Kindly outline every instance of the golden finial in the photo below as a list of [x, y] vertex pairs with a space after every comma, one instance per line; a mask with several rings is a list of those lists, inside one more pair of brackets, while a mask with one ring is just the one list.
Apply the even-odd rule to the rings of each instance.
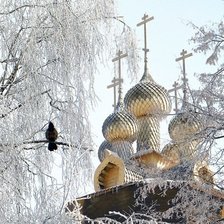
[[182, 60], [183, 66], [183, 79], [182, 77], [183, 83], [183, 109], [185, 109], [187, 100], [187, 83], [188, 79], [186, 77], [185, 63], [185, 59], [192, 56], [193, 54], [191, 53], [187, 54], [187, 51], [183, 49], [181, 53], [180, 52], [181, 57], [177, 58], [176, 57], [176, 62], [180, 61], [181, 60]]
[[144, 77], [148, 74], [147, 61], [147, 54], [149, 50], [147, 47], [147, 35], [146, 26], [147, 22], [148, 22], [154, 19], [153, 15], [152, 17], [150, 17], [146, 14], [144, 14], [144, 16], [142, 18], [143, 21], [137, 24], [137, 26], [145, 25], [144, 26], [144, 48], [142, 49], [144, 52], [144, 73], [143, 77]]

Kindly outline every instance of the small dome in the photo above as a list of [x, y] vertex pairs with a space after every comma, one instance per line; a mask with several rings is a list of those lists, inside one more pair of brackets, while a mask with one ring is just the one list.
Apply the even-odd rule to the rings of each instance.
[[112, 142], [118, 140], [123, 140], [132, 142], [136, 140], [137, 134], [137, 126], [135, 118], [123, 109], [119, 111], [117, 111], [108, 116], [106, 120], [104, 122], [102, 127], [102, 131], [105, 138], [107, 141]]
[[161, 154], [169, 160], [170, 160], [176, 163], [177, 165], [180, 161], [180, 157], [179, 148], [177, 144], [171, 143], [169, 143], [165, 145], [161, 153]]
[[194, 158], [196, 150], [197, 150], [199, 143], [198, 141], [194, 140], [189, 140], [191, 141], [181, 142], [172, 142], [165, 145], [161, 153], [168, 159], [174, 161], [174, 162], [178, 162], [181, 160], [188, 160]]
[[138, 117], [144, 116], [150, 114], [150, 115], [154, 115], [158, 114], [160, 115], [165, 114], [170, 112], [171, 108], [171, 102], [169, 98], [168, 93], [165, 88], [162, 87], [151, 80], [144, 80], [144, 79], [141, 81], [128, 91], [124, 99], [124, 102], [126, 106], [128, 111]]
[[214, 174], [209, 167], [206, 161], [199, 161], [195, 164], [193, 172], [194, 176], [195, 179], [200, 182], [210, 184], [214, 184]]
[[104, 160], [105, 156], [105, 150], [108, 149], [106, 150], [111, 150], [112, 148], [112, 147], [111, 143], [105, 140], [106, 141], [103, 141], [98, 150], [98, 157], [101, 162]]
[[202, 123], [199, 119], [196, 113], [186, 112], [182, 112], [178, 114], [170, 121], [168, 129], [169, 133], [171, 139], [175, 141], [181, 141], [188, 138], [192, 137], [195, 134], [199, 132], [202, 128]]

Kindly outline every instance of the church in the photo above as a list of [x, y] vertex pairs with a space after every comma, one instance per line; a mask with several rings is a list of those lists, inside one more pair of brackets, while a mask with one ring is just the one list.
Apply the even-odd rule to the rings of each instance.
[[[175, 60], [183, 63], [183, 84], [179, 86], [175, 82], [172, 90], [167, 90], [153, 80], [153, 75], [149, 74], [147, 54], [149, 50], [147, 46], [147, 23], [154, 19], [145, 14], [142, 19], [137, 25], [144, 28], [144, 71], [141, 80], [124, 95], [122, 91], [121, 60], [128, 55], [120, 50], [112, 61], [118, 64], [118, 71], [119, 77], [114, 77], [113, 82], [109, 87], [114, 88], [115, 94], [118, 86], [118, 99], [114, 98], [114, 112], [107, 117], [102, 126], [102, 132], [105, 139], [98, 149], [98, 157], [101, 162], [95, 171], [94, 178], [95, 193], [84, 196], [67, 203], [66, 212], [71, 215], [79, 208], [81, 215], [80, 221], [84, 223], [148, 223], [152, 221], [160, 223], [224, 223], [224, 192], [215, 188], [214, 174], [209, 167], [206, 155], [199, 155], [198, 149], [203, 138], [202, 131], [205, 127], [202, 117], [188, 100], [188, 93], [185, 60], [193, 55], [184, 50], [180, 53], [180, 57]], [[169, 143], [161, 148], [160, 143], [160, 123], [172, 110], [170, 95], [172, 91], [175, 96], [175, 113], [168, 126], [168, 133], [171, 139]], [[180, 110], [177, 109], [177, 89], [182, 89], [183, 93], [182, 105]]]

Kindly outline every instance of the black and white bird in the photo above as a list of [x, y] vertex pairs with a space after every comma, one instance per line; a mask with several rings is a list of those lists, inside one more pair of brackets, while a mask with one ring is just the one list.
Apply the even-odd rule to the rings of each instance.
[[49, 151], [53, 151], [57, 149], [57, 144], [55, 142], [58, 136], [58, 133], [54, 126], [55, 125], [51, 122], [49, 122], [49, 125], [47, 130], [46, 131], [45, 135], [47, 140], [49, 141], [48, 148]]

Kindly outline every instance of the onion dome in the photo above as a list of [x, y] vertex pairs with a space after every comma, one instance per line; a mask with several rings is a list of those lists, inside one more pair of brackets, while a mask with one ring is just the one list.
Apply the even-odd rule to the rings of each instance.
[[103, 124], [102, 129], [103, 134], [106, 140], [110, 142], [117, 141], [125, 141], [132, 142], [136, 140], [137, 132], [137, 127], [135, 118], [124, 109], [123, 106], [119, 105], [118, 109], [113, 113], [107, 117]]
[[160, 145], [160, 137], [159, 132], [160, 128], [159, 123], [159, 119], [165, 114], [169, 113], [171, 109], [171, 102], [168, 93], [166, 89], [154, 82], [147, 70], [146, 68], [143, 76], [139, 83], [129, 90], [124, 98], [124, 102], [128, 111], [136, 117], [138, 121], [138, 128], [137, 147], [137, 151], [148, 149], [153, 150], [159, 151]]
[[119, 98], [118, 103], [115, 109], [115, 112], [108, 116], [106, 120], [104, 122], [102, 127], [102, 131], [104, 136], [107, 141], [111, 143], [111, 151], [116, 153], [119, 157], [125, 160], [129, 158], [134, 152], [134, 150], [132, 146], [132, 142], [136, 140], [137, 136], [137, 126], [136, 119], [130, 114], [126, 111], [124, 107], [123, 102], [121, 95], [121, 90], [120, 88], [119, 94]]
[[194, 157], [195, 153], [196, 150], [199, 143], [199, 141], [193, 140], [192, 141], [178, 142], [167, 143], [169, 144], [165, 145], [161, 153], [168, 159], [178, 164], [179, 162], [184, 160], [188, 160]]
[[196, 113], [191, 113], [190, 111], [188, 112], [181, 112], [179, 113], [170, 121], [168, 129], [169, 133], [171, 139], [175, 141], [180, 141], [191, 138], [195, 134], [202, 130], [202, 123], [199, 119]]
[[124, 102], [128, 111], [138, 118], [139, 117], [149, 115], [160, 115], [169, 113], [171, 109], [171, 102], [169, 98], [167, 90], [154, 82], [150, 75], [145, 73], [142, 78], [141, 81], [128, 91], [124, 99]]
[[173, 141], [173, 143], [168, 145], [164, 147], [163, 153], [170, 148], [171, 151], [177, 151], [181, 160], [188, 160], [193, 158], [200, 142], [200, 138], [196, 138], [194, 135], [198, 133], [199, 133], [202, 128], [203, 127], [201, 122], [196, 113], [192, 113], [192, 111], [187, 111], [189, 112], [181, 112], [176, 115], [170, 122], [168, 128], [170, 137]]
[[112, 148], [112, 147], [111, 143], [105, 140], [106, 141], [103, 141], [98, 150], [98, 157], [101, 162], [104, 160], [105, 156], [105, 150], [108, 149], [106, 150], [111, 150]]
[[180, 163], [180, 157], [179, 148], [177, 144], [171, 143], [169, 143], [165, 145], [161, 153], [163, 156], [169, 160], [173, 161], [175, 164], [176, 165]]
[[194, 176], [194, 179], [202, 183], [213, 184], [214, 184], [214, 174], [209, 167], [206, 161], [199, 161], [195, 164], [193, 172]]

